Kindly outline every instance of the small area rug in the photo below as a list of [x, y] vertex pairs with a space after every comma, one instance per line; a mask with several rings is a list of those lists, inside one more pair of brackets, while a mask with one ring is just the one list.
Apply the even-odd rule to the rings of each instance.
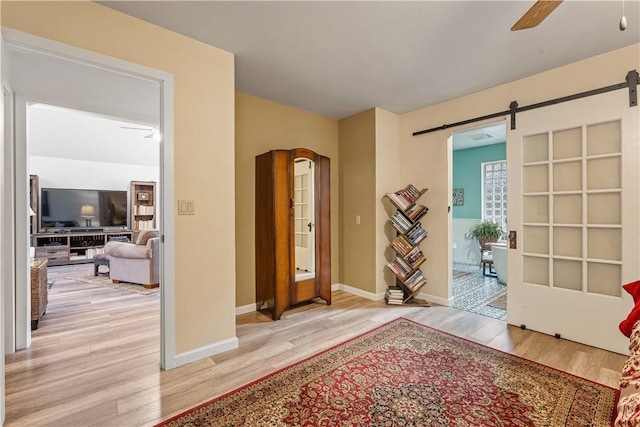
[[452, 280], [453, 280], [472, 274], [469, 272], [455, 270], [453, 270], [452, 273]]
[[141, 285], [137, 284], [122, 282], [118, 284], [113, 283], [111, 279], [107, 276], [102, 275], [96, 276], [92, 274], [82, 274], [84, 275], [69, 276], [65, 278], [68, 279], [108, 287], [114, 288], [133, 293], [145, 295], [155, 294], [159, 292], [159, 287], [150, 289], [145, 288]]
[[165, 421], [157, 426], [483, 426], [610, 426], [616, 397], [616, 390], [431, 328], [405, 319], [398, 319], [376, 329], [185, 412]]
[[488, 306], [506, 310], [507, 306], [507, 294], [504, 294], [495, 299], [488, 303], [487, 304]]

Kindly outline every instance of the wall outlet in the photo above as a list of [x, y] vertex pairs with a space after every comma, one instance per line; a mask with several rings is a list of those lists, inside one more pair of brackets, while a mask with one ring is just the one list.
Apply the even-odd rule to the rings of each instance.
[[362, 222], [360, 220], [360, 215], [356, 215], [355, 218], [355, 224], [358, 225]]

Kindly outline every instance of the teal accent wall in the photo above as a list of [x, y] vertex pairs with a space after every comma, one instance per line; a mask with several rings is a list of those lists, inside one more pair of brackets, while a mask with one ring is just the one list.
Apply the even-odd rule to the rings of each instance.
[[453, 151], [453, 188], [460, 188], [464, 189], [464, 206], [453, 206], [453, 218], [460, 218], [479, 219], [482, 217], [481, 202], [481, 187], [482, 183], [481, 174], [481, 163], [506, 159], [506, 142], [486, 146], [461, 150]]

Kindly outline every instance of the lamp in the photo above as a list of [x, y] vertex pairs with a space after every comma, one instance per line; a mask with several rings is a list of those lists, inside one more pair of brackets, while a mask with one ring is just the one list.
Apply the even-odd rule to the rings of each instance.
[[80, 216], [86, 220], [86, 226], [89, 227], [91, 226], [91, 219], [95, 217], [95, 210], [94, 206], [90, 205], [82, 205], [81, 210], [81, 212]]

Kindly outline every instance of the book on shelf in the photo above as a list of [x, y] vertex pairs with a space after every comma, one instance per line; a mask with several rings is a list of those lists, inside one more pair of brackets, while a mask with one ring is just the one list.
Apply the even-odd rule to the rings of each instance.
[[414, 222], [418, 221], [421, 218], [428, 212], [428, 208], [422, 205], [415, 204], [408, 208], [405, 212], [405, 213], [410, 220]]
[[420, 197], [422, 193], [414, 186], [410, 184], [403, 189], [397, 191], [392, 193], [387, 193], [387, 197], [398, 207], [403, 210], [406, 210], [414, 204], [416, 200]]
[[404, 235], [401, 234], [391, 243], [394, 250], [403, 257], [407, 255], [414, 247], [407, 239]]
[[410, 291], [414, 292], [425, 284], [426, 284], [426, 279], [423, 274], [421, 270], [417, 270], [406, 278], [403, 283]]
[[427, 236], [427, 231], [418, 223], [419, 226], [413, 228], [407, 232], [406, 231], [405, 235], [407, 239], [411, 244], [415, 246]]
[[414, 224], [408, 219], [404, 215], [401, 210], [397, 210], [391, 217], [391, 221], [395, 227], [399, 232], [404, 233], [408, 231]]
[[153, 222], [153, 220], [139, 220], [141, 221], [136, 221], [137, 226], [137, 230], [148, 230], [153, 229], [155, 228]]
[[404, 292], [398, 287], [393, 286], [388, 288], [385, 294], [385, 300], [387, 304], [402, 304], [404, 299]]
[[410, 273], [412, 272], [413, 268], [409, 265], [400, 257], [396, 257], [392, 263], [387, 264], [396, 275], [402, 278], [406, 277]]
[[139, 215], [153, 215], [153, 211], [154, 207], [153, 206], [143, 205], [137, 205], [136, 208], [136, 214]]

